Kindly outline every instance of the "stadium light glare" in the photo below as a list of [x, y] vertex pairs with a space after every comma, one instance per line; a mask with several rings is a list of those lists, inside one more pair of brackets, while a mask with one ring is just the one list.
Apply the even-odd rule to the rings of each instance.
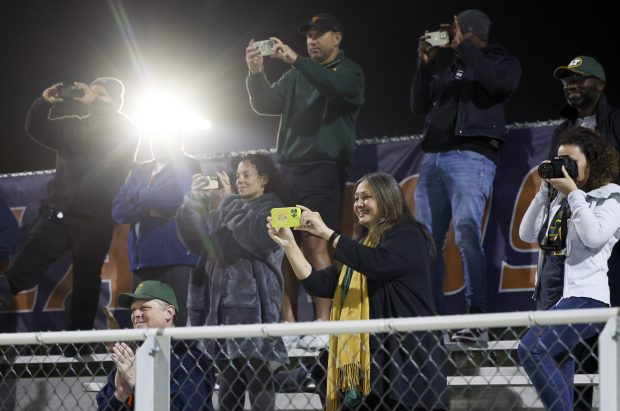
[[201, 115], [188, 104], [179, 96], [173, 94], [160, 91], [151, 91], [144, 94], [140, 100], [134, 117], [136, 122], [141, 129], [147, 132], [163, 132], [171, 130], [207, 130], [211, 128], [212, 124], [210, 120]]

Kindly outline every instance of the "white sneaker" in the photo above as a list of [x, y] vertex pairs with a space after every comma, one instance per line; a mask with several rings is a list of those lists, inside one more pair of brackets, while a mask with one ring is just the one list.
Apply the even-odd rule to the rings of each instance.
[[329, 335], [306, 335], [299, 340], [297, 344], [298, 348], [309, 350], [319, 350], [327, 348], [329, 341]]

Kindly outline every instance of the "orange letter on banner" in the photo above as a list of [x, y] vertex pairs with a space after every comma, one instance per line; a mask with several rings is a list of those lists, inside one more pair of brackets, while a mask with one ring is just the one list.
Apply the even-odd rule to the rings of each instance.
[[[526, 175], [520, 188], [512, 215], [510, 227], [510, 237], [511, 247], [516, 253], [531, 252], [537, 252], [539, 248], [536, 244], [528, 243], [521, 240], [519, 236], [519, 227], [525, 213], [535, 195], [540, 188], [541, 180], [537, 172], [535, 167]], [[503, 261], [502, 266], [500, 285], [500, 292], [508, 292], [532, 290], [535, 285], [535, 281], [536, 265], [513, 266]]]

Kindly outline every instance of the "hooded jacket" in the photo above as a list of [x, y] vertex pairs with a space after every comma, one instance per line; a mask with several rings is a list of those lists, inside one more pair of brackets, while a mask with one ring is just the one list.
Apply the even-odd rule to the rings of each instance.
[[[238, 195], [230, 195], [224, 198], [218, 208], [214, 208], [212, 199], [196, 199], [190, 194], [186, 195], [177, 215], [176, 220], [180, 238], [190, 250], [201, 255], [201, 262], [205, 262], [203, 278], [197, 278], [198, 271], [193, 272], [188, 297], [188, 308], [204, 310], [205, 324], [190, 324], [195, 325], [225, 325], [271, 323], [278, 323], [280, 319], [283, 282], [281, 267], [283, 252], [269, 236], [265, 224], [272, 208], [283, 206], [280, 200], [274, 193], [266, 193], [255, 199], [247, 200]], [[257, 358], [282, 363], [289, 361], [281, 338], [245, 338], [239, 340], [227, 339], [225, 354], [227, 358]]]
[[[607, 261], [614, 245], [620, 237], [620, 186], [611, 183], [586, 193], [581, 190], [573, 190], [567, 197], [571, 213], [566, 240], [566, 258], [564, 266], [564, 272], [562, 298], [577, 297], [587, 297], [609, 304], [610, 300], [607, 272]], [[547, 209], [548, 188], [543, 184], [528, 208], [522, 220], [519, 231], [520, 238], [525, 242], [536, 243], [538, 234], [548, 216]], [[542, 258], [539, 257], [539, 265], [537, 275], [537, 285], [544, 273], [540, 271]], [[561, 200], [557, 196], [552, 203], [551, 208]]]

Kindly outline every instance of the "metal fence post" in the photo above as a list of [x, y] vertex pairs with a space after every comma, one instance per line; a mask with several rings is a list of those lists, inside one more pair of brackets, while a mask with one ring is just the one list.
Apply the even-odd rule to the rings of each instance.
[[161, 335], [150, 335], [137, 351], [136, 360], [136, 411], [169, 411], [170, 405], [170, 337]]
[[620, 381], [620, 318], [616, 317], [608, 319], [604, 328], [599, 337], [599, 342], [598, 346], [599, 354], [599, 367], [600, 381], [599, 385], [600, 393], [600, 411], [615, 411], [620, 410], [620, 397], [619, 393]]

